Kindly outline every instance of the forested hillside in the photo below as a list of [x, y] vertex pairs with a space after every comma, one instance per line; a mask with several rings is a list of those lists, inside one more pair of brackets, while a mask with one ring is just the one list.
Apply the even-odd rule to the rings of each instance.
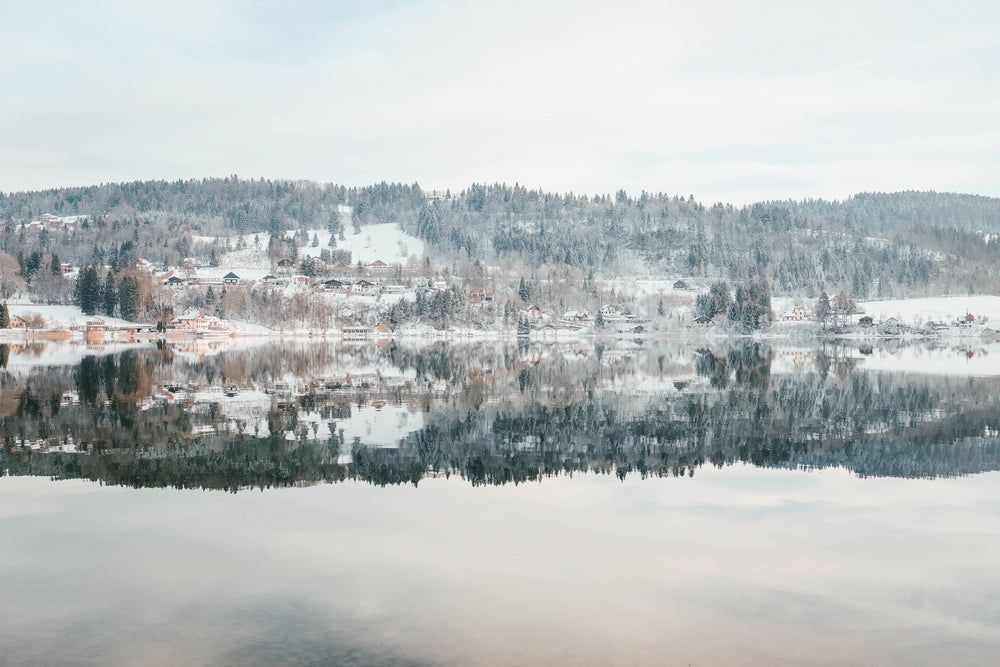
[[[454, 267], [462, 259], [505, 268], [502, 275], [516, 284], [518, 276], [533, 277], [544, 266], [573, 282], [624, 277], [692, 277], [708, 281], [721, 278], [736, 284], [765, 277], [774, 295], [815, 296], [825, 289], [829, 293], [848, 292], [857, 299], [1000, 291], [1000, 199], [968, 195], [916, 192], [858, 195], [843, 202], [768, 202], [740, 208], [720, 203], [706, 205], [690, 197], [649, 193], [588, 196], [548, 193], [515, 185], [474, 185], [461, 192], [425, 194], [418, 185], [381, 184], [360, 188], [306, 182], [230, 179], [135, 182], [0, 195], [1, 248], [8, 256], [0, 265], [4, 294], [27, 285], [34, 297], [56, 301], [72, 299], [72, 288], [51, 277], [58, 262], [107, 266], [118, 273], [140, 256], [163, 269], [180, 266], [186, 257], [202, 264], [223, 261], [227, 248], [205, 243], [204, 238], [260, 233], [262, 243], [283, 230], [320, 229], [342, 233], [345, 227], [392, 222], [429, 243], [429, 258], [439, 267]], [[31, 225], [45, 215], [58, 216], [64, 222]], [[324, 266], [313, 267], [314, 274], [323, 276]], [[70, 216], [87, 216], [65, 224]]]

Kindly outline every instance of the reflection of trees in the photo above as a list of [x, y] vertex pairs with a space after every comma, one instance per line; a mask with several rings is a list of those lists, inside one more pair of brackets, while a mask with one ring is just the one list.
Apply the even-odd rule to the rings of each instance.
[[[655, 354], [648, 358], [575, 350], [557, 355], [533, 348], [490, 346], [477, 352], [436, 344], [415, 350], [394, 344], [382, 348], [339, 348], [330, 344], [285, 351], [271, 346], [182, 363], [164, 350], [132, 350], [104, 357], [88, 356], [75, 367], [36, 371], [23, 380], [0, 375], [0, 466], [11, 473], [88, 478], [114, 484], [232, 489], [359, 479], [375, 484], [415, 483], [428, 474], [458, 475], [476, 484], [519, 483], [577, 471], [658, 476], [692, 475], [697, 467], [745, 462], [761, 466], [844, 466], [864, 475], [923, 476], [952, 475], [1000, 468], [996, 431], [999, 381], [857, 372], [837, 348], [816, 353], [818, 373], [771, 374], [773, 350], [757, 342], [720, 350], [701, 350], [692, 356], [690, 368], [704, 379], [665, 383], [663, 392], [633, 394], [617, 390], [661, 369], [683, 367]], [[210, 377], [227, 386], [239, 377], [249, 386], [261, 386], [290, 372], [321, 374], [346, 362], [417, 371], [414, 383], [386, 388], [378, 383], [353, 386], [316, 377], [306, 382], [305, 393], [273, 394], [259, 424], [229, 417], [222, 401], [194, 404], [163, 399], [161, 388]], [[318, 424], [351, 417], [351, 405], [366, 405], [377, 393], [379, 400], [426, 411], [424, 427], [388, 449], [346, 444], [339, 433], [318, 440]], [[73, 443], [89, 455], [45, 453], [27, 448], [25, 442]], [[447, 379], [451, 395], [438, 396], [428, 382]]]

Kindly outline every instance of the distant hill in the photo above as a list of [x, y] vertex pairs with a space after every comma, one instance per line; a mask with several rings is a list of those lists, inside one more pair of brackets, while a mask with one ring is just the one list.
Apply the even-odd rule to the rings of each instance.
[[844, 221], [866, 228], [880, 228], [909, 227], [923, 225], [971, 231], [1000, 232], [1000, 198], [966, 194], [913, 191], [891, 193], [861, 193], [842, 201], [809, 200], [798, 202], [772, 202], [771, 205], [785, 206], [795, 215]]
[[[254, 234], [277, 235], [290, 230], [325, 230], [342, 238], [344, 229], [391, 223], [424, 241], [427, 255], [439, 269], [457, 269], [461, 262], [510, 267], [491, 279], [516, 286], [522, 277], [551, 308], [572, 303], [593, 290], [593, 280], [626, 277], [690, 278], [702, 284], [723, 279], [734, 285], [765, 277], [773, 294], [805, 297], [846, 292], [859, 299], [1000, 292], [1000, 198], [929, 192], [856, 195], [844, 201], [765, 202], [739, 208], [720, 203], [707, 206], [689, 197], [649, 193], [590, 196], [551, 193], [515, 185], [477, 183], [460, 192], [426, 193], [417, 185], [383, 183], [357, 188], [303, 181], [248, 180], [234, 178], [120, 183], [0, 195], [0, 250], [20, 259], [21, 275], [39, 299], [65, 300], [69, 294], [33, 277], [56, 256], [65, 263], [110, 265], [115, 272], [141, 256], [164, 269], [190, 257], [202, 265], [225, 261], [226, 243], [206, 244], [202, 239]], [[567, 286], [563, 291], [541, 289], [540, 281], [558, 277]], [[324, 266], [311, 268], [323, 276]]]

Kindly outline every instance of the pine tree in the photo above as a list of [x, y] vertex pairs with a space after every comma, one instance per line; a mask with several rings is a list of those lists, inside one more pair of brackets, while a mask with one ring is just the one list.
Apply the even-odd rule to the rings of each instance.
[[6, 302], [2, 302], [4, 303], [0, 303], [0, 328], [4, 329], [9, 328], [10, 324], [10, 318], [8, 308]]
[[821, 321], [824, 331], [826, 328], [828, 320], [833, 313], [828, 296], [824, 289], [819, 298], [816, 307], [816, 316]]
[[101, 284], [95, 267], [92, 265], [81, 269], [74, 291], [74, 299], [84, 313], [88, 315], [95, 315], [101, 301]]
[[130, 321], [136, 321], [139, 313], [139, 290], [137, 278], [130, 276], [122, 278], [118, 296], [121, 318]]
[[110, 271], [107, 273], [102, 292], [102, 310], [103, 314], [109, 317], [113, 316], [118, 299], [118, 296], [113, 275]]

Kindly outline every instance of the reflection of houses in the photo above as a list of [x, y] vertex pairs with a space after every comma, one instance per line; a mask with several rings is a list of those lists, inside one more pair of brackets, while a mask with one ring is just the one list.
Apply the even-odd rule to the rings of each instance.
[[353, 326], [351, 327], [344, 327], [342, 330], [342, 335], [344, 340], [365, 340], [371, 337], [373, 333], [373, 329], [371, 327], [359, 326]]

